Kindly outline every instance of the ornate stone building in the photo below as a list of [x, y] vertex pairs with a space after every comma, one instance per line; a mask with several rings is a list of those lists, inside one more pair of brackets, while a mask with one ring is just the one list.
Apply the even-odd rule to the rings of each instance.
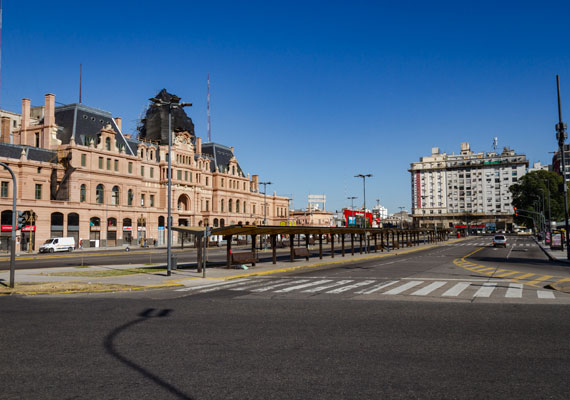
[[[160, 245], [166, 243], [168, 139], [168, 113], [151, 105], [139, 128], [140, 141], [122, 132], [121, 119], [107, 112], [80, 104], [72, 104], [55, 107], [55, 95], [46, 94], [44, 107], [30, 109], [30, 100], [22, 99], [22, 114], [3, 123], [0, 139], [0, 161], [9, 165], [17, 177], [17, 209], [33, 213], [34, 219], [18, 233], [18, 250], [29, 251], [32, 240], [34, 250], [49, 237], [74, 236], [78, 245], [81, 238], [83, 246], [115, 246], [138, 243], [144, 238]], [[215, 143], [203, 143], [200, 137], [195, 136], [193, 123], [181, 108], [173, 114], [172, 176], [173, 226], [221, 226], [235, 224], [263, 224], [265, 203], [268, 224], [277, 225], [288, 220], [288, 199], [274, 194], [265, 196], [259, 191], [258, 176], [244, 173], [234, 154], [234, 148]], [[10, 238], [12, 207], [12, 182], [9, 172], [0, 167], [0, 201], [1, 223], [0, 249], [7, 250]], [[157, 97], [168, 100], [170, 95], [163, 90]], [[173, 231], [175, 244], [181, 240]]]

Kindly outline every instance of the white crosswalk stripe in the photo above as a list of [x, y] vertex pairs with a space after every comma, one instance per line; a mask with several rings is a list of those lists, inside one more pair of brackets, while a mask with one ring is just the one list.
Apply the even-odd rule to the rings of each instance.
[[384, 294], [389, 295], [396, 295], [410, 289], [423, 283], [423, 281], [410, 281], [396, 288], [390, 290], [386, 292], [384, 292]]
[[314, 282], [311, 282], [293, 286], [278, 290], [275, 291], [275, 293], [284, 293], [304, 288], [321, 284], [331, 282], [330, 278], [329, 280], [322, 280]]
[[273, 285], [263, 286], [259, 288], [253, 289], [252, 292], [263, 292], [271, 290], [275, 288], [291, 284], [298, 284], [303, 283], [309, 281], [306, 279], [302, 280], [288, 281], [287, 282], [274, 284]]
[[442, 294], [442, 296], [447, 297], [452, 297], [457, 296], [462, 293], [465, 289], [471, 285], [471, 283], [469, 282], [460, 282], [455, 285]]
[[422, 296], [430, 294], [430, 293], [446, 284], [446, 282], [440, 281], [436, 281], [428, 285], [423, 288], [416, 291], [411, 294], [417, 296]]
[[358, 294], [370, 294], [385, 288], [398, 282], [400, 281], [392, 281], [388, 282], [384, 282], [371, 288], [364, 289], [356, 292]]
[[344, 285], [353, 282], [353, 280], [342, 280], [335, 283], [329, 285], [321, 286], [302, 291], [305, 293], [314, 293], [326, 290], [335, 287]]
[[226, 285], [238, 282], [239, 281], [248, 281], [251, 279], [238, 279], [240, 280], [227, 281], [216, 283], [202, 285], [196, 286], [187, 287], [180, 289], [176, 289], [176, 291], [189, 291], [198, 290], [211, 287], [220, 286]]
[[506, 293], [505, 296], [507, 298], [522, 298], [523, 286], [522, 284], [518, 283], [510, 283]]
[[490, 297], [496, 286], [496, 283], [489, 283], [487, 282], [482, 284], [481, 288], [474, 294], [474, 297]]
[[373, 280], [366, 280], [364, 281], [358, 282], [351, 285], [346, 286], [331, 290], [332, 291], [327, 291], [326, 293], [336, 294], [337, 293], [341, 293], [359, 287], [369, 285], [376, 282]]
[[538, 298], [543, 299], [555, 299], [555, 296], [553, 291], [546, 291], [538, 290], [537, 293]]
[[[421, 297], [441, 293], [436, 295], [441, 297], [470, 298], [489, 298], [522, 299], [522, 297], [540, 299], [556, 299], [554, 291], [531, 289], [520, 283], [510, 282], [505, 291], [496, 290], [498, 282], [468, 281], [429, 280], [431, 279], [381, 281], [373, 279], [358, 280], [354, 279], [337, 280], [323, 277], [322, 279], [266, 278], [245, 278], [213, 283], [179, 289], [175, 291], [192, 291], [196, 293], [207, 293], [215, 291], [230, 290], [238, 292], [259, 293], [293, 294], [295, 293], [340, 295], [344, 293], [351, 295], [369, 295], [374, 293], [391, 296], [397, 295]], [[443, 293], [437, 291], [441, 289]]]

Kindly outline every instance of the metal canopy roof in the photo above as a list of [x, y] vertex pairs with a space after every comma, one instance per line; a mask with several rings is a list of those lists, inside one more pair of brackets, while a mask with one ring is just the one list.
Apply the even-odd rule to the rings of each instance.
[[[267, 226], [245, 225], [231, 225], [226, 227], [212, 228], [211, 235], [220, 235], [224, 236], [235, 235], [269, 235], [278, 234], [285, 235], [308, 234], [347, 234], [380, 233], [393, 232], [412, 233], [429, 232], [434, 231], [429, 229], [406, 229], [384, 228], [363, 228], [341, 227], [319, 227], [305, 226], [301, 227], [281, 226]], [[201, 237], [204, 233], [204, 227], [197, 227], [179, 226], [171, 228], [175, 231], [189, 233]]]

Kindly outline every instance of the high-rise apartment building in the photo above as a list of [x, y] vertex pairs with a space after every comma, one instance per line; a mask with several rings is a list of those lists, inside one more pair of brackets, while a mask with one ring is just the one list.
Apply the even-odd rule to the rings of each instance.
[[464, 142], [461, 146], [461, 152], [457, 154], [440, 153], [439, 148], [433, 148], [431, 155], [411, 164], [412, 215], [417, 226], [435, 226], [445, 228], [455, 227], [465, 229], [472, 227], [480, 228], [493, 226], [497, 229], [509, 229], [513, 216], [512, 199], [509, 187], [524, 175], [528, 166], [528, 162], [524, 154], [516, 154], [514, 150], [506, 148], [500, 153], [492, 152], [472, 152], [468, 143]]

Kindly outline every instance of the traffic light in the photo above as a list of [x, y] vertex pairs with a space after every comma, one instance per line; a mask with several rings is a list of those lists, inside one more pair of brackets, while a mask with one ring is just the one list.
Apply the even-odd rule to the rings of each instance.
[[18, 211], [17, 214], [17, 229], [21, 229], [26, 225], [28, 218], [28, 217], [25, 211]]
[[517, 207], [514, 207], [514, 212], [515, 216], [518, 216], [518, 212]]

